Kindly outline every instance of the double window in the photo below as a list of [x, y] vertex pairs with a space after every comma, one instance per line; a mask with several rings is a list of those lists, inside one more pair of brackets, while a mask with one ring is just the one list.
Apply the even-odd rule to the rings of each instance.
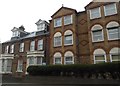
[[107, 16], [117, 14], [117, 10], [115, 2], [114, 4], [111, 4], [104, 6], [104, 10], [105, 16]]
[[41, 65], [42, 63], [42, 57], [31, 57], [27, 58], [29, 59], [29, 65]]
[[19, 51], [22, 52], [24, 51], [24, 43], [20, 43], [20, 47]]
[[103, 30], [101, 29], [103, 29], [101, 25], [94, 25], [92, 28], [92, 41], [95, 42], [103, 41], [104, 39], [103, 34]]
[[90, 19], [100, 18], [101, 16], [101, 12], [100, 7], [92, 9], [90, 11]]
[[11, 36], [15, 37], [19, 37], [20, 36], [20, 32], [18, 31], [13, 31], [13, 35]]

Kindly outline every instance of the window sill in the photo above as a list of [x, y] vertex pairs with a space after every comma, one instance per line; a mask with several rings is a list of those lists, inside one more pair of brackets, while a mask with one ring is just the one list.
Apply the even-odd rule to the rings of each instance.
[[21, 73], [24, 71], [17, 70], [16, 72]]
[[73, 46], [73, 44], [64, 44], [64, 46]]
[[105, 41], [103, 40], [99, 41], [92, 41], [92, 43], [100, 43]]
[[95, 18], [91, 19], [90, 17], [90, 21], [97, 20], [97, 19], [101, 19], [101, 17], [97, 17], [99, 18]]
[[108, 41], [119, 41], [120, 39], [108, 39]]
[[57, 26], [55, 27], [54, 25], [54, 29], [61, 28], [63, 26], [61, 25], [62, 26]]
[[117, 14], [105, 15], [105, 18], [108, 17], [114, 16], [118, 14], [116, 13]]
[[61, 45], [59, 46], [54, 46], [54, 48], [58, 48], [63, 47]]

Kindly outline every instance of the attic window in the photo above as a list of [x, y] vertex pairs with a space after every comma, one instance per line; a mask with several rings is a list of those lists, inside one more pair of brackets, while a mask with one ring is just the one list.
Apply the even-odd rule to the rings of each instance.
[[38, 31], [41, 31], [45, 29], [45, 24], [42, 23], [38, 25]]
[[20, 32], [18, 31], [14, 31], [13, 33], [13, 37], [19, 37], [20, 36]]

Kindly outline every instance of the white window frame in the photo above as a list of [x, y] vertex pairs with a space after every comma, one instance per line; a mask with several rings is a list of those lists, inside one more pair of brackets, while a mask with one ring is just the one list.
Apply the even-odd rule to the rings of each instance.
[[[12, 73], [12, 59], [0, 59], [2, 63], [2, 73]], [[11, 60], [10, 71], [8, 71], [8, 68], [9, 68], [8, 63], [9, 60]], [[3, 63], [3, 60], [4, 60], [4, 63]], [[3, 64], [5, 64], [3, 65]], [[4, 69], [4, 70], [3, 69]]]
[[35, 49], [35, 41], [31, 41], [30, 46], [30, 51], [34, 51]]
[[62, 26], [62, 18], [58, 18], [54, 19], [54, 27], [57, 27]]
[[24, 43], [20, 43], [20, 47], [19, 52], [24, 52]]
[[[104, 12], [105, 16], [108, 16], [117, 14], [117, 10], [116, 3], [112, 3], [114, 4], [109, 4], [104, 6]], [[106, 13], [106, 6], [110, 6], [108, 5], [114, 5], [115, 9], [115, 13], [109, 14]]]
[[[72, 15], [66, 15], [68, 16], [64, 16], [64, 25], [68, 25], [73, 23], [73, 19], [72, 21], [73, 17]], [[68, 22], [69, 21], [71, 22]]]
[[[94, 51], [93, 56], [94, 60], [94, 64], [98, 63], [97, 62], [97, 61], [100, 62], [107, 62], [106, 55], [105, 51], [102, 49], [97, 49], [95, 50]], [[104, 60], [96, 60], [96, 56], [104, 56]]]
[[43, 50], [43, 39], [39, 40], [38, 41], [38, 50]]
[[12, 37], [20, 37], [20, 32], [18, 31], [13, 31], [13, 33]]
[[117, 55], [120, 59], [120, 48], [119, 47], [115, 47], [111, 49], [110, 52], [110, 60], [111, 62], [120, 61], [119, 59], [117, 60], [113, 60], [112, 55]]
[[[64, 36], [64, 44], [65, 46], [69, 45], [73, 45], [73, 32], [71, 30], [67, 30], [66, 32], [65, 30]], [[65, 42], [66, 40], [66, 36], [71, 36], [72, 38], [71, 37], [72, 43], [67, 43]]]
[[10, 53], [14, 53], [14, 45], [13, 43], [10, 47]]
[[23, 72], [23, 61], [24, 60], [20, 59], [19, 58], [17, 68], [17, 72]]
[[[99, 7], [95, 8], [94, 8], [90, 10], [89, 9], [90, 19], [94, 19], [102, 17], [101, 16], [101, 8]], [[99, 10], [99, 16], [95, 17], [92, 17], [92, 10], [94, 10], [97, 9]]]

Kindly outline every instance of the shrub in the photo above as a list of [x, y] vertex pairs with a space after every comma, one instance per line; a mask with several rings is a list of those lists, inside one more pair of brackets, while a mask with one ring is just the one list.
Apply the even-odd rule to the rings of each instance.
[[31, 75], [32, 75], [49, 76], [47, 75], [52, 76], [62, 76], [60, 75], [65, 76], [74, 76], [72, 75], [77, 76], [85, 77], [83, 76], [88, 75], [88, 77], [92, 76], [92, 74], [96, 75], [96, 78], [98, 74], [101, 74], [103, 76], [106, 74], [104, 73], [109, 73], [114, 77], [116, 77], [116, 73], [119, 77], [120, 72], [119, 67], [120, 63], [103, 63], [99, 64], [81, 64], [65, 65], [54, 65], [38, 66], [29, 66], [27, 70], [27, 72]]

